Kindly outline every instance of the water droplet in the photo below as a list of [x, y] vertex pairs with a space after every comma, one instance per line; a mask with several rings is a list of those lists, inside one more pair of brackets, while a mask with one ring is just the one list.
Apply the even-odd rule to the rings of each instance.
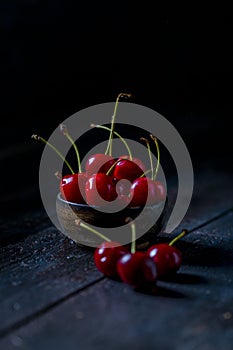
[[12, 345], [14, 345], [16, 347], [21, 347], [23, 345], [23, 341], [21, 337], [20, 339], [20, 337], [16, 335], [12, 335], [10, 340], [11, 340]]
[[13, 304], [13, 309], [16, 311], [20, 310], [21, 306], [18, 302], [17, 302]]
[[223, 318], [226, 320], [228, 320], [232, 318], [232, 313], [230, 312], [226, 312], [223, 314]]
[[77, 311], [76, 316], [78, 319], [83, 319], [84, 317], [84, 316], [83, 312], [78, 312]]
[[69, 260], [70, 259], [74, 258], [74, 256], [73, 255], [69, 255], [65, 258]]

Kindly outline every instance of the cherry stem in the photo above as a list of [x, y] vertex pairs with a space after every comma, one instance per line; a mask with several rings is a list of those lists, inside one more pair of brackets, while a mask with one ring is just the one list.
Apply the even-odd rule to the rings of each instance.
[[99, 237], [100, 238], [106, 241], [111, 242], [111, 240], [107, 237], [98, 231], [94, 229], [86, 224], [80, 221], [82, 220], [78, 219], [74, 221], [77, 226], [80, 226], [93, 233]]
[[182, 232], [169, 243], [169, 246], [171, 246], [178, 240], [188, 234], [188, 230], [187, 229], [183, 229]]
[[[115, 134], [124, 144], [128, 152], [130, 159], [131, 161], [132, 159], [132, 153], [127, 143], [124, 139], [118, 132], [114, 131], [113, 130], [113, 134]], [[105, 126], [101, 125], [99, 125], [91, 124], [91, 127], [101, 128], [106, 130], [111, 131], [111, 129]], [[106, 155], [106, 152], [105, 153]]]
[[145, 176], [153, 170], [151, 169], [149, 169], [143, 173], [140, 177], [141, 178]]
[[65, 158], [61, 153], [59, 150], [46, 140], [40, 136], [34, 134], [30, 137], [36, 140], [41, 141], [48, 146], [54, 150], [67, 166], [70, 170], [73, 175], [75, 173], [71, 166]]
[[160, 151], [157, 139], [154, 135], [151, 134], [150, 136], [151, 138], [154, 142], [156, 147], [157, 153], [157, 163], [153, 178], [154, 182], [156, 178], [158, 173], [160, 162]]
[[71, 143], [74, 148], [74, 149], [76, 153], [78, 164], [78, 170], [80, 174], [82, 172], [81, 165], [80, 157], [78, 149], [73, 139], [69, 133], [67, 128], [66, 125], [62, 124], [60, 124], [60, 130], [67, 138]]
[[126, 218], [126, 223], [129, 223], [131, 228], [132, 239], [131, 246], [131, 252], [133, 255], [136, 251], [136, 227], [134, 221], [130, 218]]
[[106, 154], [112, 155], [112, 142], [114, 130], [115, 120], [118, 106], [119, 102], [119, 100], [122, 96], [131, 97], [131, 94], [123, 93], [119, 93], [116, 99], [114, 110], [111, 122], [111, 126], [109, 138], [107, 147], [105, 153]]
[[146, 144], [148, 151], [150, 161], [151, 171], [151, 178], [153, 181], [154, 175], [153, 163], [152, 158], [151, 151], [149, 142], [146, 138], [142, 137], [140, 139], [141, 141], [145, 141], [146, 143]]

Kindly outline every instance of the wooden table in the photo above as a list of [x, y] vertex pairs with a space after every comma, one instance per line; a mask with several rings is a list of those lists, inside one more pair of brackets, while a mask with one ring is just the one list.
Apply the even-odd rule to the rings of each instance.
[[[183, 253], [183, 265], [172, 280], [157, 281], [157, 287], [150, 293], [137, 292], [121, 282], [104, 277], [96, 268], [93, 261], [93, 251], [80, 247], [61, 233], [50, 221], [39, 199], [38, 187], [36, 176], [29, 176], [37, 173], [41, 150], [40, 146], [35, 145], [32, 153], [25, 144], [1, 152], [0, 156], [7, 170], [8, 181], [5, 186], [2, 180], [0, 224], [1, 229], [0, 240], [1, 248], [0, 261], [0, 308], [1, 312], [0, 335], [0, 346], [2, 350], [15, 349], [32, 350], [53, 349], [138, 349], [183, 350], [200, 349], [207, 350], [218, 349], [231, 350], [233, 346], [233, 191], [232, 171], [225, 161], [205, 163], [194, 169], [195, 173], [195, 185], [192, 201], [184, 220], [174, 233], [178, 233], [185, 226], [191, 233], [176, 243]], [[169, 236], [162, 233], [157, 237], [158, 241], [170, 240]], [[16, 157], [21, 163], [15, 172]]]

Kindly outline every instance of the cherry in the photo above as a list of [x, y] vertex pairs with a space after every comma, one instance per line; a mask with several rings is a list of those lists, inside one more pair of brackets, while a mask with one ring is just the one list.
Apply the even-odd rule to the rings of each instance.
[[153, 260], [144, 252], [136, 251], [136, 231], [135, 224], [130, 218], [126, 218], [126, 222], [130, 222], [132, 234], [131, 252], [129, 252], [120, 257], [117, 263], [117, 272], [121, 280], [125, 283], [135, 288], [147, 288], [156, 281], [157, 277], [157, 273], [156, 266]]
[[144, 163], [141, 159], [134, 157], [131, 158], [130, 155], [123, 155], [118, 158], [120, 159], [127, 159], [133, 161], [143, 172], [144, 173], [146, 171], [146, 167]]
[[85, 204], [85, 198], [83, 198], [83, 193], [85, 197], [85, 188], [86, 182], [88, 178], [86, 174], [84, 173], [76, 173], [74, 174], [64, 175], [60, 181], [60, 193], [61, 191], [62, 198], [70, 202], [83, 204], [84, 202]]
[[166, 189], [162, 182], [158, 181], [155, 181], [156, 190], [157, 194], [157, 201], [162, 201], [166, 199]]
[[104, 199], [106, 201], [110, 202], [116, 199], [117, 198], [117, 194], [114, 183], [113, 182], [110, 176], [107, 175], [103, 173], [98, 173], [89, 177], [87, 181], [86, 180], [85, 191], [86, 201], [88, 205], [95, 206], [104, 205], [105, 203], [100, 199]]
[[151, 257], [154, 261], [156, 265], [157, 269], [158, 276], [161, 277], [171, 273], [173, 273], [177, 271], [181, 265], [182, 260], [182, 256], [180, 251], [175, 247], [169, 245], [165, 243], [159, 243], [161, 244], [154, 245], [150, 248], [149, 249], [147, 253], [149, 257]]
[[120, 159], [115, 166], [113, 175], [116, 180], [126, 179], [132, 182], [137, 178], [143, 175], [144, 172], [143, 171], [137, 164], [132, 161], [128, 159]]
[[80, 226], [96, 235], [103, 241], [96, 248], [94, 252], [94, 262], [97, 269], [105, 275], [109, 277], [118, 277], [117, 268], [117, 262], [123, 255], [128, 253], [130, 251], [126, 247], [121, 245], [121, 243], [115, 241], [111, 241], [108, 237], [104, 236], [103, 234], [92, 227], [83, 222], [79, 219], [80, 220], [75, 220], [75, 225]]
[[146, 287], [150, 285], [156, 281], [157, 277], [156, 265], [152, 259], [143, 252], [139, 251], [133, 253], [129, 253], [124, 255], [118, 260], [117, 265], [117, 271], [122, 281], [128, 284], [133, 287], [137, 288]]
[[117, 195], [122, 195], [129, 196], [131, 187], [131, 184], [128, 180], [124, 179], [123, 179], [119, 181], [114, 178], [113, 177], [113, 181], [115, 184], [117, 193], [119, 194]]
[[120, 258], [124, 255], [128, 253], [129, 251], [126, 247], [121, 245], [119, 242], [115, 242], [111, 241], [112, 242], [104, 242], [98, 246], [95, 250], [94, 255], [94, 261], [97, 268], [100, 271], [105, 275], [109, 277], [117, 277], [118, 273], [117, 272], [117, 263]]
[[67, 166], [71, 173], [62, 177], [62, 175], [57, 172], [55, 174], [60, 180], [59, 187], [62, 198], [70, 202], [74, 203], [78, 203], [82, 204], [85, 203], [85, 198], [82, 197], [85, 192], [85, 186], [87, 178], [86, 174], [81, 172], [81, 168], [80, 159], [77, 147], [69, 134], [67, 129], [65, 125], [61, 124], [60, 129], [63, 133], [69, 140], [72, 144], [75, 149], [77, 155], [79, 171], [78, 173], [75, 173], [72, 167], [58, 149], [43, 138], [37, 135], [32, 135], [33, 139], [42, 141], [45, 144], [54, 150]]
[[114, 158], [112, 156], [105, 154], [99, 153], [91, 155], [88, 159], [87, 159], [85, 167], [86, 173], [90, 176], [97, 173], [104, 173], [106, 174], [111, 167], [115, 162]]
[[129, 196], [131, 201], [130, 206], [134, 207], [148, 205], [152, 205], [157, 203], [166, 199], [166, 190], [164, 185], [160, 182], [156, 180], [156, 178], [159, 166], [160, 156], [160, 152], [157, 140], [153, 135], [149, 135], [154, 142], [156, 146], [158, 157], [157, 165], [154, 174], [153, 163], [151, 153], [150, 145], [147, 139], [142, 137], [141, 140], [146, 142], [147, 147], [150, 161], [151, 169], [151, 174], [152, 172], [151, 178], [145, 177], [145, 173], [141, 176], [139, 178], [135, 179], [131, 187]]
[[168, 244], [169, 243], [159, 243], [152, 246], [147, 250], [147, 256], [148, 256], [153, 259], [155, 263], [157, 268], [158, 278], [173, 274], [178, 271], [182, 263], [182, 255], [181, 251], [177, 248], [172, 245], [180, 238], [187, 234], [188, 230], [183, 230], [180, 235], [179, 235]]
[[[130, 191], [130, 206], [135, 207], [140, 206], [144, 206], [145, 204], [152, 205], [157, 203], [160, 201], [164, 200], [166, 197], [166, 191], [162, 183], [158, 182], [146, 177], [140, 177], [135, 180], [132, 185]], [[163, 187], [163, 192], [162, 190]]]

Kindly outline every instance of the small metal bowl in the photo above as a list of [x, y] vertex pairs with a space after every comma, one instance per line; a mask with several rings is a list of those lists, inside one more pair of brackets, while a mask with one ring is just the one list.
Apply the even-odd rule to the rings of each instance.
[[[97, 247], [103, 240], [93, 233], [77, 224], [77, 219], [86, 224], [90, 225], [100, 232], [108, 232], [103, 234], [113, 241], [117, 241], [125, 245], [130, 242], [132, 237], [130, 227], [126, 223], [127, 218], [135, 219], [137, 236], [136, 237], [136, 249], [143, 249], [152, 244], [155, 238], [163, 229], [166, 217], [167, 200], [151, 206], [139, 207], [127, 207], [119, 211], [112, 213], [101, 211], [99, 207], [93, 207], [86, 204], [80, 204], [69, 202], [63, 199], [60, 193], [59, 193], [56, 200], [56, 209], [59, 222], [61, 227], [61, 231], [67, 236], [80, 245], [88, 247]], [[152, 217], [158, 217], [155, 222], [150, 226], [150, 222]], [[113, 228], [117, 228], [117, 235], [115, 229], [114, 231]], [[142, 235], [140, 235], [141, 232], [146, 232]]]

